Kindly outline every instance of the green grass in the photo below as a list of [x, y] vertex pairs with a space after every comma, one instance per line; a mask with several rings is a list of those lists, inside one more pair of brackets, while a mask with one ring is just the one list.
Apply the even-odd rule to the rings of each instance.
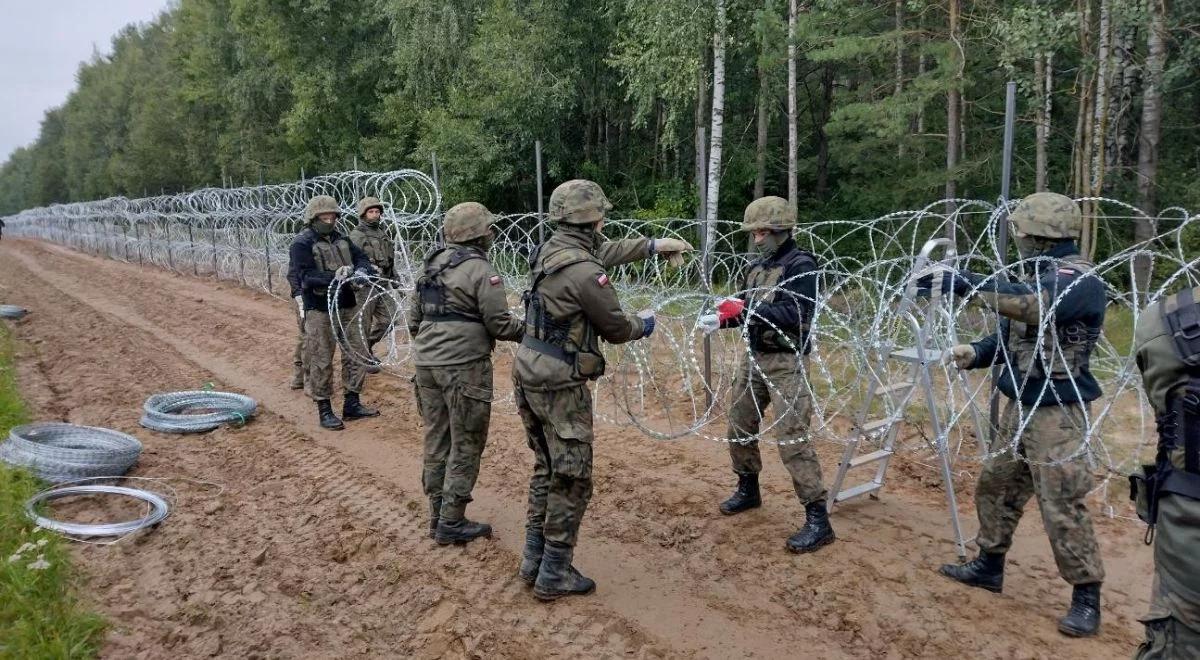
[[[25, 471], [11, 469], [0, 463], [0, 658], [87, 658], [96, 656], [105, 624], [99, 616], [86, 610], [75, 594], [75, 582], [65, 541], [56, 535], [34, 527], [24, 515], [24, 504], [27, 498], [42, 488], [42, 484]], [[10, 428], [27, 420], [27, 412], [17, 390], [13, 369], [12, 339], [7, 329], [0, 323], [0, 437], [6, 437]]]

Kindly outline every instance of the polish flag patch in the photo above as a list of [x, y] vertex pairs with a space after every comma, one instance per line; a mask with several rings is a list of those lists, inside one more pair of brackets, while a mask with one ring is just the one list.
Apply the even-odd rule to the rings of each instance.
[[596, 280], [598, 284], [602, 287], [609, 286], [609, 279], [606, 274], [601, 274]]
[[492, 275], [489, 280], [490, 284], [494, 286], [499, 285], [502, 281], [499, 275]]
[[1076, 271], [1066, 268], [1061, 268], [1057, 271], [1059, 275], [1073, 276], [1076, 274]]

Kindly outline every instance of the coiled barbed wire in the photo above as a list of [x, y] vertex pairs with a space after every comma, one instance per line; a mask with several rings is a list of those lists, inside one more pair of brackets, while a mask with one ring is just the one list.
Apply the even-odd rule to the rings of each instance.
[[[374, 354], [390, 373], [411, 375], [407, 300], [426, 254], [440, 245], [440, 200], [429, 178], [412, 170], [381, 174], [349, 172], [293, 184], [229, 190], [215, 189], [145, 200], [114, 199], [31, 210], [6, 219], [14, 235], [54, 241], [121, 260], [235, 280], [283, 297], [287, 246], [300, 226], [300, 211], [312, 194], [332, 194], [346, 210], [368, 193], [385, 200], [383, 227], [395, 242], [396, 283], [365, 277], [353, 281], [359, 300], [388, 297], [394, 312], [389, 331]], [[797, 244], [817, 255], [819, 285], [810, 332], [814, 340], [804, 384], [813, 412], [808, 438], [774, 438], [777, 421], [788, 409], [773, 411], [758, 433], [766, 442], [845, 441], [848, 426], [871, 383], [904, 379], [908, 366], [884, 359], [889, 351], [914, 345], [916, 318], [896, 313], [918, 270], [917, 254], [929, 238], [952, 235], [955, 251], [943, 265], [999, 278], [1034, 270], [1037, 259], [1020, 259], [1005, 267], [997, 235], [1010, 207], [981, 200], [954, 199], [861, 221], [831, 220], [803, 223], [795, 232]], [[735, 295], [755, 257], [735, 223], [718, 222], [708, 251], [693, 254], [681, 269], [657, 259], [610, 267], [610, 279], [628, 308], [653, 309], [659, 318], [656, 333], [647, 340], [605, 348], [609, 372], [593, 385], [597, 416], [613, 424], [633, 427], [658, 440], [699, 437], [728, 442], [723, 419], [736, 372], [743, 362], [756, 369], [745, 329], [721, 331], [710, 336], [711, 379], [704, 377], [704, 337], [696, 321], [726, 295]], [[1091, 275], [1106, 282], [1109, 321], [1091, 356], [1091, 368], [1105, 394], [1085, 412], [1077, 451], [1103, 472], [1116, 476], [1133, 468], [1153, 444], [1153, 424], [1134, 362], [1132, 329], [1145, 305], [1199, 279], [1200, 217], [1181, 208], [1168, 208], [1153, 216], [1118, 200], [1094, 197], [1078, 199], [1102, 244], [1122, 246], [1098, 257]], [[877, 415], [909, 422], [900, 447], [918, 453], [930, 447], [978, 448], [980, 432], [970, 422], [991, 392], [986, 369], [961, 374], [941, 362], [932, 366], [944, 438], [925, 437], [927, 411], [918, 399], [880, 400]], [[527, 286], [528, 256], [553, 228], [535, 213], [499, 215], [490, 260], [503, 278], [513, 313], [520, 316], [520, 292]], [[927, 349], [944, 352], [958, 341], [973, 341], [996, 331], [998, 315], [971, 302], [974, 291], [968, 296], [934, 296]], [[676, 237], [696, 243], [703, 226], [691, 219], [611, 219], [605, 224], [607, 238]], [[1024, 406], [1011, 441], [983, 453], [988, 456], [1016, 450], [1035, 408]], [[1039, 300], [1042, 336], [1066, 290], [1051, 300]], [[1140, 267], [1153, 274], [1145, 291], [1114, 283], [1129, 281]], [[1131, 239], [1134, 220], [1150, 223], [1153, 236], [1137, 243]], [[342, 345], [357, 362], [373, 360], [365, 346]], [[495, 351], [498, 362], [511, 361], [516, 345], [501, 342]], [[359, 312], [347, 320], [365, 335], [368, 321]], [[1062, 348], [1046, 347], [1047, 359], [1063, 361]], [[512, 406], [511, 395], [495, 405]]]
[[257, 403], [253, 398], [235, 393], [201, 390], [165, 393], [152, 395], [143, 404], [144, 413], [140, 421], [140, 425], [153, 430], [169, 433], [199, 433], [209, 431], [227, 423], [243, 426], [257, 412]]
[[[36, 494], [27, 501], [25, 507], [26, 515], [36, 526], [73, 537], [89, 538], [110, 537], [123, 537], [158, 524], [167, 518], [171, 509], [165, 497], [152, 491], [113, 485], [93, 484], [89, 485], [76, 485], [47, 489]], [[71, 496], [114, 495], [131, 498], [145, 502], [149, 508], [147, 514], [135, 519], [110, 523], [77, 523], [62, 521], [40, 514], [38, 510], [54, 500]]]
[[111, 477], [123, 475], [136, 463], [142, 450], [142, 443], [132, 436], [111, 429], [54, 422], [22, 425], [12, 428], [6, 441], [0, 444], [0, 459], [11, 465], [27, 468], [44, 481], [55, 483], [91, 477]]
[[3, 318], [13, 320], [19, 320], [24, 317], [27, 313], [26, 309], [16, 305], [0, 304], [0, 318]]

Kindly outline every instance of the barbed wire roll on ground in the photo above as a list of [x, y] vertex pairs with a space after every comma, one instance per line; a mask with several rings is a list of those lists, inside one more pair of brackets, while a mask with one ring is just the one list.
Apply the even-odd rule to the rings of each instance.
[[142, 443], [130, 435], [109, 429], [54, 422], [23, 425], [12, 428], [6, 441], [0, 444], [0, 459], [9, 464], [28, 469], [46, 482], [57, 483], [91, 477], [113, 477], [125, 474], [137, 461], [142, 450]]
[[176, 392], [151, 395], [143, 405], [144, 414], [140, 420], [140, 425], [153, 430], [169, 433], [199, 433], [209, 431], [227, 423], [242, 426], [254, 416], [257, 410], [257, 402], [248, 396], [233, 393], [202, 390]]
[[16, 305], [2, 304], [4, 305], [0, 305], [0, 318], [15, 320], [19, 320], [24, 317], [27, 313], [26, 309]]
[[[128, 487], [102, 484], [74, 485], [47, 489], [32, 496], [25, 504], [26, 515], [36, 526], [72, 537], [84, 539], [106, 537], [124, 537], [141, 530], [155, 526], [167, 518], [171, 509], [165, 497], [155, 492]], [[139, 518], [111, 523], [78, 523], [58, 520], [38, 512], [51, 502], [64, 498], [96, 495], [114, 495], [142, 501], [148, 506], [148, 512]]]

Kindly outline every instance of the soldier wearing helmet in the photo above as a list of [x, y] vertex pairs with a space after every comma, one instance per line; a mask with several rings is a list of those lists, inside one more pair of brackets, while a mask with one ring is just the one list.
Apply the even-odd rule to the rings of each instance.
[[729, 411], [729, 452], [738, 483], [734, 494], [718, 506], [722, 514], [733, 515], [762, 505], [758, 477], [762, 467], [758, 441], [763, 412], [769, 403], [776, 411], [775, 433], [780, 457], [792, 478], [794, 490], [805, 508], [806, 524], [786, 541], [785, 548], [796, 553], [809, 553], [836, 540], [828, 519], [820, 464], [808, 436], [812, 401], [805, 381], [810, 347], [809, 329], [817, 294], [816, 260], [812, 254], [798, 248], [792, 234], [797, 219], [788, 201], [779, 197], [767, 196], [754, 201], [746, 208], [741, 229], [750, 233], [760, 258], [751, 265], [739, 297], [723, 300], [716, 313], [702, 317], [699, 324], [708, 332], [721, 328], [744, 327], [752, 351], [737, 370]]
[[366, 368], [367, 373], [379, 373], [379, 364], [373, 353], [374, 346], [391, 331], [396, 309], [395, 300], [389, 291], [395, 285], [395, 273], [394, 269], [395, 245], [381, 224], [383, 205], [377, 197], [364, 197], [357, 205], [358, 224], [350, 234], [349, 239], [364, 252], [383, 280], [383, 286], [386, 290], [367, 297], [361, 303], [360, 316], [364, 329], [368, 361]]
[[600, 186], [589, 180], [572, 180], [558, 186], [550, 196], [549, 219], [557, 224], [552, 236], [536, 250], [531, 260], [530, 285], [525, 294], [525, 332], [513, 366], [515, 397], [531, 450], [535, 453], [535, 468], [530, 483], [526, 542], [519, 574], [539, 599], [552, 600], [567, 595], [591, 593], [596, 584], [573, 568], [572, 561], [579, 526], [592, 493], [592, 468], [593, 412], [589, 383], [604, 374], [605, 364], [599, 340], [617, 344], [650, 336], [656, 323], [652, 313], [628, 314], [623, 310], [605, 269], [660, 254], [671, 258], [692, 248], [682, 240], [635, 238], [607, 242], [600, 233], [606, 214], [612, 207]]
[[[289, 268], [300, 286], [303, 311], [305, 387], [308, 395], [316, 401], [321, 427], [338, 431], [345, 426], [333, 411], [331, 403], [334, 347], [343, 341], [341, 367], [344, 395], [343, 418], [351, 420], [379, 415], [379, 411], [361, 404], [360, 395], [364, 381], [364, 371], [348, 354], [344, 344], [360, 347], [363, 343], [358, 324], [353, 322], [357, 303], [353, 287], [342, 284], [373, 269], [366, 255], [346, 237], [337, 231], [336, 222], [342, 212], [331, 196], [319, 195], [309, 201], [304, 211], [304, 221], [309, 226], [295, 238], [291, 246]], [[331, 308], [338, 314], [336, 329], [329, 315]], [[338, 295], [335, 300], [328, 300], [328, 293], [335, 287]]]
[[[1101, 396], [1101, 389], [1090, 369], [1090, 356], [1102, 330], [1106, 306], [1105, 285], [1080, 255], [1076, 242], [1082, 227], [1081, 212], [1073, 200], [1061, 194], [1042, 192], [1023, 198], [1009, 216], [1027, 275], [1019, 282], [1010, 282], [1002, 275], [945, 272], [939, 275], [941, 291], [973, 298], [1001, 316], [998, 332], [973, 343], [954, 346], [946, 357], [961, 369], [985, 368], [1001, 364], [998, 388], [1008, 399], [976, 488], [980, 555], [969, 563], [943, 565], [941, 573], [964, 584], [998, 592], [1002, 591], [1004, 560], [1027, 501], [1036, 496], [1060, 575], [1074, 587], [1071, 605], [1057, 627], [1063, 634], [1074, 637], [1096, 635], [1100, 625], [1100, 587], [1105, 575], [1085, 497], [1094, 482], [1084, 445], [1087, 434], [1089, 403]], [[919, 290], [931, 290], [935, 276], [927, 275], [917, 281]]]
[[408, 326], [412, 339], [417, 401], [425, 426], [424, 458], [422, 484], [430, 504], [430, 536], [443, 546], [491, 536], [491, 526], [466, 519], [465, 510], [477, 477], [489, 427], [493, 386], [492, 354], [496, 341], [519, 341], [524, 330], [520, 320], [511, 315], [503, 281], [486, 256], [493, 242], [494, 216], [481, 203], [465, 202], [452, 207], [445, 215], [443, 229], [446, 246], [429, 253], [409, 303]]

